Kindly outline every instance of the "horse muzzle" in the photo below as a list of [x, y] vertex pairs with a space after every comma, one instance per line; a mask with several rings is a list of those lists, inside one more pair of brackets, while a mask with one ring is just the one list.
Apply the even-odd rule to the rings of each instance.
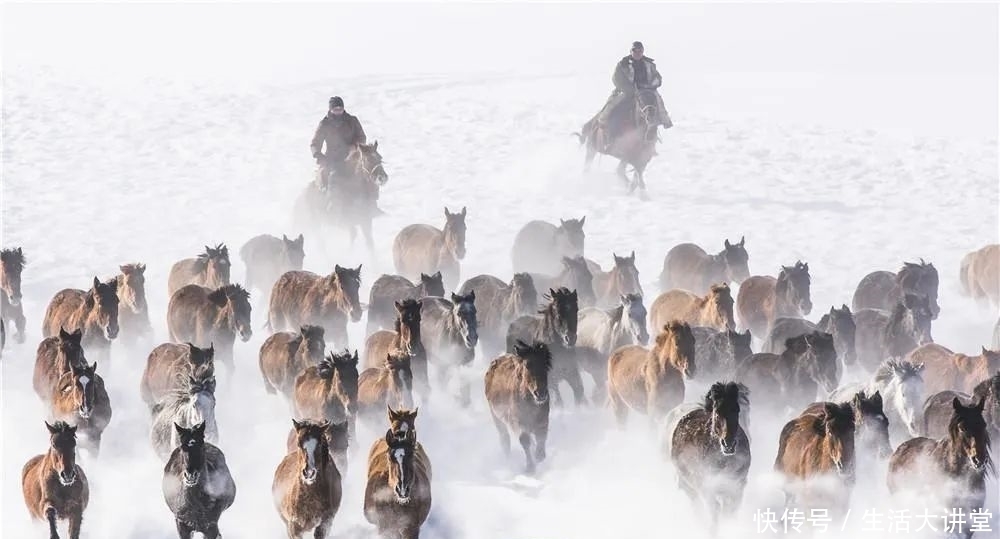
[[21, 305], [21, 296], [15, 296], [9, 295], [9, 302], [12, 307], [16, 307]]
[[192, 487], [198, 484], [200, 480], [201, 473], [196, 471], [197, 472], [184, 472], [182, 475], [182, 481], [185, 487]]
[[67, 472], [59, 472], [59, 480], [61, 485], [65, 486], [69, 486], [73, 485], [76, 481], [76, 476], [75, 471], [71, 471]]
[[536, 404], [541, 405], [547, 403], [549, 399], [549, 396], [547, 392], [544, 393], [540, 392], [532, 392], [532, 396]]
[[985, 459], [981, 458], [977, 456], [969, 456], [970, 463], [976, 471], [983, 471], [986, 467], [987, 464]]
[[81, 407], [78, 411], [78, 415], [83, 419], [88, 419], [91, 417], [92, 413], [92, 409], [83, 407]]
[[812, 309], [812, 305], [811, 301], [807, 300], [803, 300], [799, 305], [799, 309], [803, 315], [809, 315]]
[[119, 327], [116, 325], [109, 325], [105, 327], [105, 337], [109, 340], [115, 339], [118, 335], [119, 331]]
[[731, 456], [735, 454], [738, 443], [734, 440], [733, 442], [727, 442], [721, 439], [720, 444], [721, 453], [725, 456]]
[[315, 483], [317, 479], [318, 475], [318, 471], [314, 468], [310, 469], [307, 469], [302, 472], [302, 481], [307, 485], [311, 485]]
[[248, 342], [252, 337], [252, 330], [250, 327], [240, 328], [240, 338], [242, 342]]
[[404, 505], [410, 502], [410, 488], [399, 483], [394, 490], [397, 499], [397, 503]]

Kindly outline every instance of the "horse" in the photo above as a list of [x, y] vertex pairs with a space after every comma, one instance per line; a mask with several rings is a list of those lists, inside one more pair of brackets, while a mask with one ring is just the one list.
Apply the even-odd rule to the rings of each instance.
[[391, 328], [397, 315], [394, 305], [395, 302], [410, 299], [416, 300], [425, 297], [445, 297], [445, 291], [440, 271], [430, 275], [421, 273], [419, 284], [412, 283], [403, 276], [382, 274], [373, 284], [369, 296], [367, 330], [369, 335], [378, 330]]
[[26, 264], [26, 260], [21, 247], [0, 250], [0, 323], [8, 321], [13, 322], [15, 331], [15, 342], [20, 343], [25, 342], [25, 333], [26, 319], [23, 312], [21, 284], [23, 269]]
[[506, 331], [512, 321], [522, 316], [532, 314], [536, 311], [538, 303], [538, 295], [531, 276], [527, 273], [515, 273], [509, 284], [505, 283], [499, 279], [490, 275], [479, 275], [468, 280], [459, 289], [458, 294], [465, 295], [474, 291], [476, 294], [478, 331], [483, 352], [489, 356], [504, 350]]
[[938, 297], [939, 276], [935, 267], [921, 259], [918, 263], [904, 262], [903, 267], [895, 274], [888, 271], [875, 271], [865, 276], [859, 283], [853, 297], [852, 304], [854, 311], [868, 308], [889, 311], [907, 294], [922, 295], [928, 297], [933, 320], [937, 318], [940, 308], [937, 301]]
[[548, 380], [556, 404], [561, 406], [562, 400], [558, 385], [563, 381], [570, 385], [574, 395], [574, 401], [578, 406], [586, 403], [580, 368], [575, 356], [579, 314], [578, 297], [576, 291], [571, 291], [565, 288], [550, 289], [548, 295], [544, 296], [548, 303], [539, 311], [539, 315], [522, 316], [510, 324], [506, 338], [506, 352], [513, 353], [517, 342], [540, 342], [547, 345], [552, 356], [552, 368]]
[[139, 263], [120, 265], [120, 274], [116, 276], [117, 285], [116, 289], [119, 302], [119, 330], [118, 341], [128, 348], [151, 340], [153, 336], [153, 331], [149, 318], [148, 308], [145, 291], [145, 280], [144, 273], [147, 265]]
[[231, 263], [229, 258], [228, 247], [224, 244], [219, 244], [214, 248], [205, 245], [205, 252], [200, 254], [196, 257], [183, 259], [173, 264], [168, 277], [168, 296], [172, 296], [179, 289], [187, 285], [194, 284], [214, 289], [230, 284], [230, 277]]
[[386, 355], [383, 366], [376, 368], [367, 368], [359, 375], [358, 384], [358, 410], [361, 417], [373, 418], [378, 416], [382, 411], [384, 407], [393, 405], [413, 408], [413, 375], [411, 370], [410, 355], [402, 353]]
[[[330, 455], [341, 475], [346, 474], [348, 462], [349, 430], [349, 425], [347, 421], [336, 423], [325, 421], [301, 420], [299, 424], [326, 424], [324, 434]], [[297, 430], [293, 424], [286, 439], [286, 453], [292, 453], [299, 449]]]
[[749, 406], [749, 392], [746, 386], [732, 382], [716, 382], [708, 390], [701, 405], [681, 418], [672, 432], [670, 450], [668, 456], [677, 470], [679, 487], [695, 502], [699, 502], [705, 506], [712, 518], [712, 530], [717, 529], [719, 517], [732, 515], [739, 508], [746, 485], [751, 459], [750, 443], [746, 433], [740, 424], [741, 409]]
[[460, 261], [464, 259], [466, 252], [466, 219], [467, 211], [464, 206], [460, 212], [451, 213], [446, 206], [444, 210], [446, 219], [443, 230], [427, 224], [414, 224], [404, 227], [395, 237], [392, 248], [394, 265], [397, 273], [408, 278], [415, 278], [422, 273], [430, 274], [440, 270], [446, 289], [453, 289], [458, 286], [460, 274]]
[[693, 327], [692, 331], [695, 338], [695, 362], [698, 366], [698, 378], [706, 380], [725, 379], [735, 376], [737, 366], [753, 355], [751, 347], [751, 335], [749, 330], [739, 333], [732, 329], [718, 330], [708, 327]]
[[[958, 398], [952, 398], [953, 412], [949, 422], [947, 436], [936, 440], [924, 437], [913, 438], [898, 446], [890, 459], [887, 481], [890, 492], [894, 494], [903, 490], [920, 490], [929, 494], [945, 507], [960, 508], [967, 514], [973, 509], [981, 511], [986, 501], [986, 476], [995, 471], [990, 453], [990, 438], [983, 412], [985, 400], [981, 399], [972, 405], [964, 405]], [[964, 537], [971, 537], [973, 532], [966, 527]]]
[[77, 366], [81, 367], [89, 364], [86, 359], [82, 345], [82, 331], [78, 329], [72, 332], [60, 329], [58, 336], [45, 338], [39, 345], [36, 352], [36, 360], [33, 373], [33, 388], [35, 392], [44, 403], [49, 403], [57, 388], [58, 381], [63, 374], [70, 372], [72, 367]]
[[890, 359], [882, 363], [871, 380], [865, 384], [850, 384], [830, 393], [829, 400], [836, 402], [845, 402], [850, 399], [857, 393], [872, 395], [877, 392], [888, 402], [889, 408], [885, 411], [889, 416], [889, 424], [896, 436], [915, 437], [921, 435], [921, 411], [924, 400], [924, 364], [901, 360]]
[[566, 257], [562, 258], [563, 269], [557, 276], [551, 276], [534, 273], [530, 274], [537, 290], [541, 290], [565, 288], [572, 290], [576, 290], [579, 296], [580, 305], [584, 307], [593, 307], [596, 303], [595, 287], [593, 282], [594, 278], [591, 268], [586, 259], [581, 256], [572, 258]]
[[735, 323], [733, 317], [733, 301], [728, 284], [724, 283], [711, 286], [708, 295], [700, 297], [695, 294], [685, 290], [670, 290], [659, 295], [652, 303], [650, 320], [652, 327], [660, 327], [671, 320], [680, 320], [688, 323], [693, 326], [708, 327], [722, 331], [735, 328]]
[[97, 362], [90, 365], [77, 366], [71, 364], [69, 372], [65, 373], [59, 378], [50, 405], [49, 417], [57, 421], [62, 421], [74, 426], [82, 438], [80, 447], [87, 450], [95, 457], [99, 456], [102, 434], [112, 419], [112, 406], [103, 379], [97, 372]]
[[926, 372], [926, 393], [931, 394], [946, 390], [956, 390], [970, 394], [979, 382], [989, 377], [1000, 368], [1000, 351], [992, 350], [982, 347], [980, 355], [974, 356], [954, 352], [938, 344], [928, 343], [912, 350], [906, 357], [911, 362], [924, 364]]
[[216, 382], [214, 377], [203, 380], [189, 378], [186, 387], [173, 391], [154, 405], [152, 411], [152, 425], [150, 433], [150, 440], [157, 455], [165, 462], [171, 457], [171, 453], [182, 443], [174, 426], [190, 428], [203, 423], [207, 431], [208, 440], [215, 443], [219, 439], [215, 413], [216, 400], [215, 395]]
[[620, 305], [608, 311], [591, 307], [579, 311], [577, 332], [576, 355], [580, 367], [594, 379], [595, 385], [593, 398], [595, 402], [603, 399], [606, 391], [607, 359], [614, 350], [622, 346], [631, 345], [647, 346], [649, 339], [647, 328], [647, 312], [640, 295], [629, 294], [619, 297]]
[[245, 287], [249, 290], [257, 289], [262, 292], [269, 293], [275, 283], [285, 272], [302, 270], [304, 258], [304, 238], [301, 233], [294, 239], [290, 239], [285, 234], [280, 238], [267, 234], [263, 234], [254, 237], [247, 241], [239, 250], [239, 255], [246, 268]]
[[325, 331], [321, 326], [303, 325], [298, 332], [278, 332], [269, 336], [261, 346], [259, 354], [259, 366], [263, 377], [265, 390], [269, 394], [279, 393], [291, 400], [295, 382], [300, 373], [323, 360], [325, 351]]
[[388, 182], [388, 175], [384, 167], [383, 157], [378, 150], [378, 141], [371, 144], [358, 144], [351, 149], [344, 161], [346, 174], [334, 174], [309, 183], [295, 202], [295, 214], [303, 226], [329, 225], [345, 229], [349, 232], [351, 244], [355, 243], [359, 229], [364, 238], [369, 253], [375, 253], [372, 226], [373, 218], [384, 214], [377, 206], [380, 186]]
[[[848, 403], [853, 410], [855, 425], [855, 441], [856, 457], [859, 448], [862, 455], [876, 457], [873, 459], [865, 459], [866, 464], [884, 460], [889, 458], [893, 451], [889, 433], [891, 422], [884, 413], [883, 400], [880, 391], [868, 394], [863, 391], [851, 395], [846, 399], [835, 401], [839, 404]], [[815, 402], [804, 409], [803, 414], [813, 414], [821, 417], [825, 409], [825, 402]]]
[[608, 360], [608, 400], [620, 427], [625, 427], [629, 409], [645, 414], [654, 420], [660, 420], [675, 406], [683, 401], [685, 392], [684, 377], [691, 378], [696, 374], [695, 351], [695, 340], [689, 324], [677, 321], [672, 321], [663, 327], [662, 331], [656, 338], [652, 351], [638, 345], [630, 345], [617, 349]]
[[963, 257], [960, 267], [960, 277], [961, 287], [964, 294], [978, 300], [988, 300], [995, 306], [1000, 306], [1000, 244], [991, 244], [969, 253]]
[[485, 375], [485, 393], [493, 421], [500, 438], [500, 444], [505, 456], [510, 456], [510, 438], [512, 433], [516, 435], [525, 455], [527, 474], [535, 473], [536, 463], [544, 460], [550, 412], [548, 386], [548, 374], [552, 365], [552, 357], [547, 345], [539, 342], [529, 345], [520, 340], [515, 345], [514, 353], [503, 354], [492, 361]]
[[413, 433], [401, 438], [395, 437], [391, 431], [387, 431], [385, 437], [376, 441], [370, 449], [363, 509], [366, 520], [376, 526], [379, 537], [397, 537], [401, 539], [418, 539], [420, 527], [427, 518], [432, 503], [431, 486], [431, 467], [429, 459]]
[[976, 385], [971, 394], [948, 390], [939, 392], [928, 397], [923, 406], [923, 434], [930, 438], [939, 438], [947, 436], [948, 426], [952, 412], [952, 400], [957, 397], [966, 402], [977, 402], [982, 399], [985, 403], [983, 415], [992, 439], [996, 442], [1000, 440], [1000, 370], [993, 376], [982, 381]]
[[781, 317], [803, 318], [811, 312], [812, 306], [810, 295], [810, 278], [808, 264], [798, 261], [792, 266], [782, 266], [777, 278], [769, 276], [753, 276], [748, 278], [741, 284], [737, 298], [737, 307], [742, 327], [751, 330], [754, 335], [766, 336], [775, 319]]
[[[845, 510], [855, 479], [855, 448], [856, 422], [854, 410], [850, 403], [839, 404], [824, 402], [819, 404], [821, 411], [812, 406], [804, 413], [786, 423], [780, 433], [778, 450], [773, 469], [785, 478], [786, 505], [797, 507], [813, 505], [819, 501], [818, 507]], [[834, 480], [831, 491], [826, 491], [817, 479], [827, 475]]]
[[835, 349], [844, 366], [852, 365], [857, 362], [856, 339], [856, 324], [852, 313], [849, 307], [844, 305], [839, 309], [833, 306], [828, 313], [823, 315], [817, 324], [801, 318], [792, 318], [782, 317], [775, 320], [767, 337], [763, 342], [762, 352], [779, 353], [783, 349], [785, 341], [789, 338], [814, 331], [820, 331], [832, 334], [834, 338]]
[[394, 307], [397, 314], [393, 331], [380, 330], [373, 333], [366, 339], [364, 362], [365, 368], [377, 368], [382, 366], [382, 359], [389, 355], [401, 353], [409, 356], [414, 383], [425, 398], [429, 391], [428, 363], [427, 354], [421, 339], [422, 300], [407, 299], [400, 302], [394, 302]]
[[187, 285], [177, 290], [170, 299], [168, 305], [167, 324], [171, 340], [175, 343], [189, 342], [201, 347], [214, 346], [216, 350], [215, 357], [220, 359], [230, 372], [235, 368], [233, 348], [237, 334], [242, 342], [248, 342], [252, 336], [250, 293], [237, 284], [223, 285], [214, 290], [197, 285]]
[[45, 423], [50, 435], [49, 449], [45, 454], [33, 456], [23, 467], [21, 476], [23, 497], [29, 513], [33, 519], [48, 522], [50, 539], [58, 539], [57, 520], [68, 520], [68, 532], [70, 539], [79, 539], [81, 530], [83, 515], [89, 503], [89, 485], [87, 477], [81, 467], [76, 464], [76, 427], [60, 421], [53, 424]]
[[863, 309], [856, 312], [854, 316], [857, 327], [856, 344], [859, 363], [870, 371], [875, 370], [885, 357], [904, 357], [919, 346], [934, 342], [931, 333], [931, 324], [932, 316], [927, 297], [906, 294], [891, 312], [872, 309]]
[[119, 300], [117, 294], [117, 282], [113, 280], [103, 283], [95, 275], [92, 288], [88, 291], [76, 289], [64, 289], [57, 293], [49, 303], [44, 317], [42, 332], [45, 338], [56, 336], [62, 328], [68, 331], [82, 330], [83, 335], [82, 346], [93, 356], [102, 360], [110, 359], [110, 344], [118, 335], [119, 329], [118, 314]]
[[307, 533], [318, 539], [325, 539], [341, 504], [342, 494], [342, 476], [331, 456], [326, 432], [330, 422], [297, 421], [292, 419], [296, 435], [296, 448], [285, 456], [276, 469], [272, 485], [272, 493], [276, 509], [285, 524], [289, 539], [301, 539]]
[[686, 290], [699, 295], [708, 293], [712, 285], [720, 283], [741, 283], [750, 276], [748, 265], [749, 256], [745, 248], [745, 238], [741, 237], [740, 242], [732, 243], [726, 238], [723, 250], [714, 255], [710, 255], [703, 249], [694, 243], [685, 243], [677, 245], [670, 249], [664, 258], [663, 267], [659, 279], [660, 291], [665, 292], [674, 289]]
[[327, 276], [322, 276], [306, 271], [289, 271], [282, 275], [272, 289], [269, 302], [268, 325], [272, 331], [294, 331], [303, 325], [314, 325], [323, 327], [329, 343], [333, 346], [348, 346], [347, 324], [349, 319], [357, 323], [363, 314], [359, 299], [361, 265], [353, 269], [335, 265], [334, 272]]
[[359, 359], [357, 353], [346, 350], [342, 353], [331, 353], [316, 365], [310, 366], [296, 377], [293, 393], [293, 407], [296, 417], [300, 419], [328, 420], [334, 422], [349, 421], [351, 432], [354, 433], [354, 421], [357, 413], [359, 376], [357, 367]]
[[[637, 90], [634, 97], [630, 124], [623, 125], [618, 135], [612, 137], [607, 128], [596, 126], [576, 134], [581, 144], [586, 146], [585, 169], [589, 169], [590, 165], [597, 153], [608, 155], [620, 160], [615, 174], [626, 184], [629, 195], [638, 189], [644, 195], [646, 188], [643, 175], [646, 167], [656, 153], [655, 146], [658, 140], [657, 127], [659, 122], [658, 101], [655, 90]], [[635, 172], [631, 181], [626, 174], [626, 168], [630, 164]]]
[[[475, 348], [478, 342], [478, 323], [475, 291], [463, 296], [452, 293], [450, 301], [439, 297], [424, 298], [421, 302], [420, 335], [427, 357], [428, 364], [435, 366], [440, 384], [445, 385], [449, 374], [456, 372], [457, 368], [471, 363], [475, 356]], [[460, 385], [460, 398], [463, 402], [467, 399], [468, 385], [463, 381]]]
[[195, 532], [201, 532], [206, 539], [217, 539], [221, 536], [218, 525], [221, 514], [235, 503], [236, 486], [228, 467], [224, 453], [218, 447], [206, 441], [206, 425], [202, 422], [188, 427], [174, 423], [173, 429], [179, 443], [171, 453], [164, 468], [161, 488], [166, 504], [174, 516], [179, 539], [190, 539]]
[[202, 348], [190, 343], [181, 344], [163, 343], [158, 346], [148, 355], [146, 365], [140, 385], [140, 394], [143, 401], [151, 408], [158, 402], [173, 392], [184, 389], [192, 378], [202, 383], [215, 377], [214, 361], [215, 351], [214, 346]]
[[612, 307], [617, 303], [620, 296], [627, 294], [633, 294], [644, 295], [639, 278], [639, 273], [635, 265], [635, 254], [633, 250], [629, 256], [620, 257], [613, 253], [614, 267], [609, 271], [605, 272], [595, 263], [588, 261], [591, 266], [591, 271], [593, 275], [593, 284], [595, 292], [595, 306]]
[[791, 338], [786, 341], [786, 348], [780, 355], [769, 353], [758, 353], [753, 355], [737, 367], [737, 378], [756, 390], [775, 397], [770, 404], [797, 405], [812, 402], [821, 388], [825, 394], [835, 390], [839, 384], [839, 377], [836, 352], [834, 348], [832, 335], [824, 332], [815, 332]]
[[584, 227], [586, 216], [576, 219], [560, 220], [559, 226], [540, 220], [529, 221], [516, 233], [511, 253], [512, 266], [515, 272], [530, 273], [555, 274], [562, 270], [561, 258], [566, 257], [571, 258], [584, 255], [585, 241]]

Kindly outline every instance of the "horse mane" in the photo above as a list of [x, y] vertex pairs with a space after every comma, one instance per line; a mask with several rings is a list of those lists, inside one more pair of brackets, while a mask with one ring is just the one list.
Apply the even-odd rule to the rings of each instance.
[[[978, 399], [974, 398], [972, 404], [968, 406], [962, 405], [960, 402], [961, 409], [953, 410], [949, 423], [948, 430], [948, 438], [953, 444], [955, 441], [955, 434], [960, 426], [967, 423], [968, 419], [966, 416], [971, 410], [976, 408]], [[980, 428], [984, 437], [986, 448], [992, 447], [990, 436], [989, 428], [981, 411], [977, 411], [983, 420]], [[986, 470], [986, 475], [992, 475], [995, 471], [995, 466], [992, 456], [988, 449], [985, 456]], [[966, 429], [971, 433], [974, 429]]]
[[551, 351], [545, 343], [538, 341], [528, 344], [522, 341], [518, 340], [514, 347], [514, 354], [518, 357], [524, 359], [530, 371], [533, 368], [543, 368], [546, 372], [551, 369], [552, 361]]
[[731, 391], [736, 390], [737, 400], [741, 408], [745, 407], [749, 407], [749, 390], [747, 386], [741, 383], [733, 382], [715, 382], [706, 393], [701, 404], [702, 409], [707, 412], [711, 412], [714, 403], [725, 401]]
[[885, 384], [892, 380], [897, 370], [901, 372], [901, 380], [905, 381], [911, 378], [922, 378], [921, 373], [921, 369], [908, 360], [902, 360], [893, 358], [885, 361], [880, 365], [874, 376], [874, 380], [881, 385]]
[[142, 273], [146, 268], [145, 264], [139, 263], [128, 263], [130, 264], [125, 264], [120, 267], [121, 273], [127, 275], [135, 272]]
[[542, 296], [548, 303], [540, 308], [537, 312], [540, 314], [544, 314], [561, 299], [569, 296], [572, 292], [566, 287], [558, 287], [560, 288], [550, 291], [553, 293], [547, 293]]
[[14, 269], [21, 271], [27, 262], [25, 257], [21, 248], [11, 248], [0, 250], [0, 260], [5, 265], [11, 265], [13, 270]]
[[323, 339], [325, 336], [325, 330], [322, 326], [309, 325], [305, 325], [300, 328], [300, 336], [306, 340]]
[[225, 299], [240, 299], [249, 301], [250, 293], [240, 285], [235, 283], [233, 284], [224, 285], [210, 292], [208, 296], [213, 302], [220, 303]]
[[218, 258], [220, 257], [226, 260], [229, 260], [228, 252], [228, 248], [224, 243], [220, 243], [214, 248], [206, 246], [205, 252], [198, 254], [195, 259], [195, 267], [198, 271], [202, 271], [206, 269], [209, 261], [214, 258]]
[[994, 375], [982, 381], [976, 385], [973, 391], [973, 399], [975, 400], [986, 397], [992, 392], [994, 399], [998, 402], [1000, 402], [1000, 369]]

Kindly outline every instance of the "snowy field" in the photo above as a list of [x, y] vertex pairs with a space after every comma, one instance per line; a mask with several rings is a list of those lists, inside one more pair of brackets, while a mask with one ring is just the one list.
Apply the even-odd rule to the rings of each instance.
[[[234, 257], [234, 281], [241, 283], [244, 269], [234, 253], [255, 234], [305, 234], [306, 269], [326, 274], [335, 265], [364, 265], [362, 299], [378, 274], [392, 272], [391, 241], [409, 223], [443, 224], [443, 207], [469, 209], [464, 279], [484, 272], [510, 279], [510, 246], [519, 226], [530, 220], [586, 216], [587, 256], [608, 267], [613, 254], [634, 251], [649, 305], [665, 252], [678, 242], [693, 241], [715, 252], [724, 240], [745, 236], [752, 274], [776, 274], [781, 264], [809, 262], [815, 316], [846, 302], [863, 275], [922, 257], [940, 269], [942, 314], [933, 327], [934, 340], [956, 351], [975, 353], [988, 341], [997, 312], [958, 296], [958, 264], [963, 254], [998, 239], [998, 6], [867, 5], [604, 6], [588, 5], [275, 5], [4, 6], [3, 21], [2, 244], [23, 247], [29, 260], [23, 283], [29, 339], [3, 352], [0, 479], [0, 537], [43, 537], [44, 527], [30, 522], [19, 488], [22, 463], [47, 448], [44, 411], [29, 384], [45, 306], [55, 292], [113, 276], [124, 262], [145, 262], [148, 298], [158, 342], [166, 341], [166, 277], [173, 262], [225, 241]], [[417, 428], [434, 466], [434, 507], [422, 535], [430, 539], [558, 539], [709, 536], [659, 452], [658, 433], [638, 417], [620, 432], [603, 406], [553, 411], [548, 458], [535, 478], [521, 475], [521, 453], [504, 461], [482, 397], [466, 412], [441, 399], [421, 408]], [[164, 539], [177, 535], [160, 491], [162, 466], [150, 447], [138, 385], [148, 350], [115, 350], [108, 382], [114, 413], [99, 461], [81, 459], [93, 492], [82, 535], [87, 538]], [[388, 215], [376, 221], [376, 258], [342, 240], [292, 228], [292, 202], [313, 173], [307, 145], [330, 95], [342, 95], [385, 157], [390, 178], [379, 203]], [[270, 486], [291, 423], [284, 402], [263, 392], [256, 353], [263, 340], [266, 298], [254, 295], [254, 339], [236, 345], [237, 376], [220, 379], [218, 410], [221, 443], [238, 487], [236, 502], [219, 523], [225, 537], [282, 537], [285, 530], [272, 504]], [[612, 67], [638, 38], [664, 74], [663, 96], [674, 121], [648, 171], [649, 202], [625, 196], [608, 158], [583, 176], [583, 152], [571, 136], [608, 96]], [[782, 497], [771, 470], [783, 419], [753, 420], [753, 467], [742, 509], [725, 537], [757, 537], [754, 510], [781, 510]], [[368, 446], [381, 432], [361, 426], [351, 451], [334, 537], [374, 537], [361, 512]], [[891, 509], [882, 469], [858, 476], [848, 528], [829, 537], [884, 537], [885, 532], [863, 531], [865, 509]], [[364, 342], [364, 321], [349, 327], [353, 346]], [[491, 358], [477, 357], [474, 376], [480, 378]], [[989, 504], [998, 511], [995, 478]], [[688, 388], [690, 401], [705, 390]]]

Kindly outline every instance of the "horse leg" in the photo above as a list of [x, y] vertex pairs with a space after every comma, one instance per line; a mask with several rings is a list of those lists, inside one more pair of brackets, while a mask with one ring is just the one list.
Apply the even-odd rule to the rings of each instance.
[[325, 539], [327, 536], [332, 523], [332, 519], [324, 519], [317, 527], [314, 532], [314, 539]]
[[519, 436], [519, 441], [525, 454], [526, 462], [526, 473], [530, 474], [534, 474], [535, 470], [535, 464], [531, 450], [531, 434], [527, 432], [522, 432]]
[[579, 368], [571, 368], [566, 374], [565, 380], [570, 386], [572, 391], [573, 391], [575, 404], [579, 407], [587, 404], [587, 401], [581, 375]]
[[627, 423], [628, 411], [627, 405], [618, 398], [613, 391], [609, 389], [608, 394], [608, 402], [615, 416], [619, 428], [624, 429]]
[[194, 529], [186, 523], [179, 520], [175, 519], [176, 528], [177, 530], [179, 539], [191, 539], [194, 532]]
[[49, 524], [50, 535], [50, 539], [59, 539], [57, 528], [56, 519], [56, 511], [54, 507], [48, 506], [45, 510], [46, 521], [47, 520]]
[[616, 172], [617, 176], [627, 185], [631, 184], [627, 176], [626, 171], [627, 164], [624, 160], [620, 160]]
[[500, 439], [501, 449], [505, 457], [509, 457], [511, 449], [511, 442], [509, 430], [504, 422], [496, 416], [491, 414]]
[[419, 539], [419, 526], [405, 526], [399, 530], [399, 539]]
[[535, 441], [535, 457], [538, 462], [543, 462], [546, 458], [546, 446], [548, 430], [547, 421], [546, 424], [542, 425], [535, 429], [534, 435]]
[[81, 509], [76, 511], [71, 515], [69, 517], [68, 531], [70, 539], [79, 539], [82, 527], [83, 511]]
[[376, 252], [373, 237], [372, 222], [370, 217], [366, 217], [359, 226], [360, 226], [370, 256], [373, 256], [373, 263]]
[[221, 536], [217, 523], [212, 523], [202, 532], [204, 539], [219, 539]]
[[15, 342], [22, 345], [25, 341], [26, 335], [25, 337], [26, 318], [23, 313], [23, 306], [19, 305], [13, 314], [13, 319], [16, 331]]

